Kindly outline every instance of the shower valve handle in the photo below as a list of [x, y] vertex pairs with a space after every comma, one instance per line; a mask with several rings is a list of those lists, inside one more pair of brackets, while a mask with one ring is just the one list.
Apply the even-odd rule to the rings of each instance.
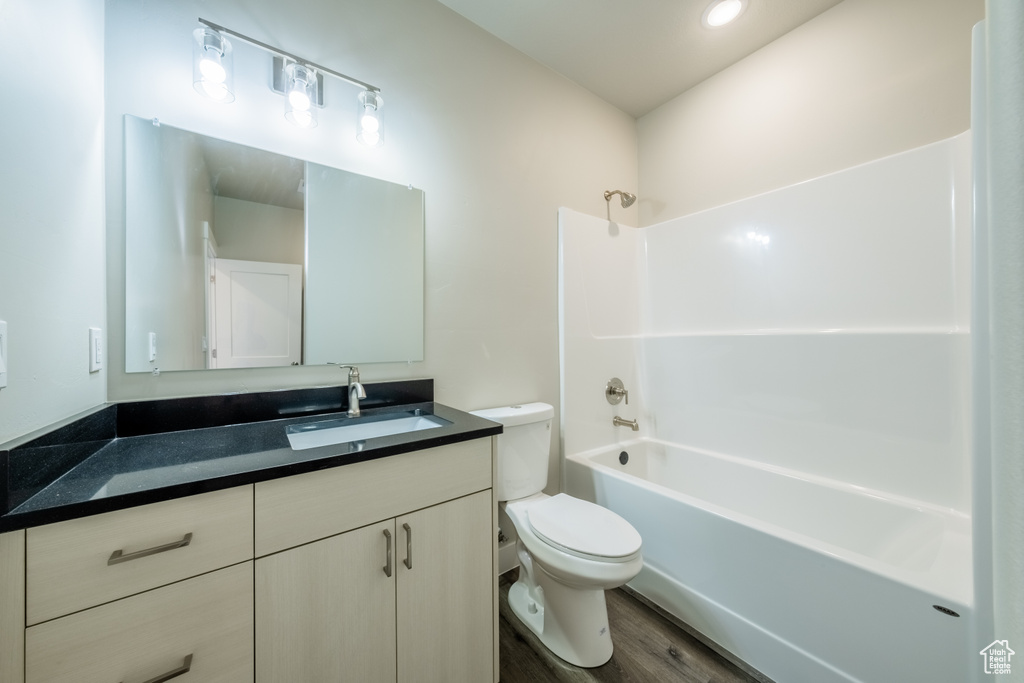
[[607, 384], [605, 392], [607, 401], [612, 405], [618, 405], [624, 397], [626, 405], [630, 404], [628, 400], [629, 392], [625, 389], [621, 380], [614, 376]]

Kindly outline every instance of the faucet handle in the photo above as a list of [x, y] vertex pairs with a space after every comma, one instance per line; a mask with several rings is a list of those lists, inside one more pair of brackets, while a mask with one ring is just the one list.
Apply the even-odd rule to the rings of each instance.
[[350, 383], [353, 382], [360, 382], [360, 376], [359, 371], [357, 366], [345, 364], [340, 364], [332, 362], [327, 363], [331, 365], [336, 365], [340, 370], [349, 369], [349, 375], [348, 379]]
[[626, 405], [628, 405], [628, 398], [629, 392], [625, 389], [621, 380], [614, 376], [608, 383], [605, 390], [606, 398], [610, 405], [616, 405], [621, 402], [624, 397]]

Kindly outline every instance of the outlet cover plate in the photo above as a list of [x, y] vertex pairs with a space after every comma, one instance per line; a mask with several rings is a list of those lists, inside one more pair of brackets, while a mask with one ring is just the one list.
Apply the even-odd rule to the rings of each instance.
[[102, 334], [100, 328], [89, 328], [89, 369], [90, 373], [98, 372], [103, 366], [102, 339]]

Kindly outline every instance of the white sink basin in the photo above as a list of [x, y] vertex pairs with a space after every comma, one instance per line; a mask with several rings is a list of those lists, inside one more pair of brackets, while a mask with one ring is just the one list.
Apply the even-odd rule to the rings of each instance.
[[451, 424], [447, 421], [432, 415], [420, 415], [409, 413], [398, 413], [395, 417], [378, 418], [373, 421], [357, 418], [346, 418], [289, 426], [285, 429], [292, 450], [301, 450], [324, 446], [341, 444], [368, 439], [436, 428]]

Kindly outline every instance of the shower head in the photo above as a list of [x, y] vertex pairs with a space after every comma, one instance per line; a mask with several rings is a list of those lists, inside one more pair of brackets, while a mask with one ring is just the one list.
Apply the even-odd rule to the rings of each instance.
[[605, 191], [604, 194], [605, 199], [610, 202], [612, 195], [617, 194], [621, 195], [621, 204], [624, 209], [632, 205], [636, 200], [636, 195], [631, 193], [616, 190], [614, 191]]

